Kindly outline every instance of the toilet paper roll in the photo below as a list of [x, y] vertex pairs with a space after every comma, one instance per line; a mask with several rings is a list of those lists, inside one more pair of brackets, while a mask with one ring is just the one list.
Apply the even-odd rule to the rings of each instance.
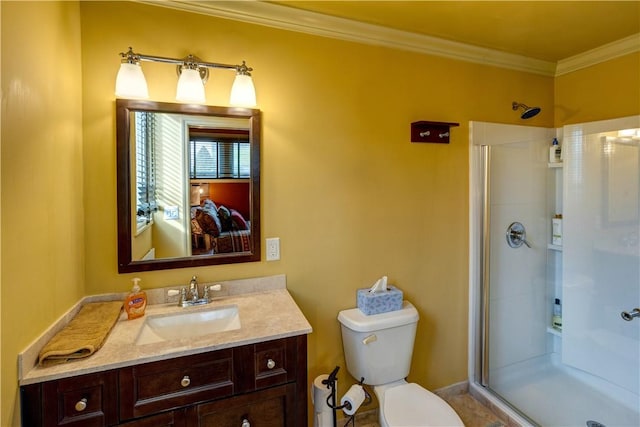
[[[314, 409], [316, 413], [327, 412], [331, 412], [332, 410], [327, 404], [327, 399], [331, 393], [331, 389], [327, 387], [327, 385], [322, 383], [322, 381], [327, 379], [330, 376], [327, 374], [323, 374], [315, 378], [312, 388], [311, 398], [314, 405]], [[336, 380], [335, 384], [336, 392], [337, 395], [338, 383]]]
[[348, 410], [347, 407], [343, 408], [343, 412], [347, 415], [354, 415], [365, 399], [365, 393], [362, 385], [354, 384], [341, 399], [341, 405], [350, 404], [350, 408]]

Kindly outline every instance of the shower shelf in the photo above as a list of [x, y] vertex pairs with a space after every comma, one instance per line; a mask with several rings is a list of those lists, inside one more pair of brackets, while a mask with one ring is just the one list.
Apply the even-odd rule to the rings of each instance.
[[560, 245], [555, 245], [550, 243], [547, 245], [548, 249], [556, 251], [560, 251], [560, 253], [563, 249], [564, 248]]
[[547, 333], [549, 333], [556, 336], [560, 337], [562, 336], [562, 332], [557, 330], [550, 326], [548, 326], [547, 329]]
[[562, 168], [563, 166], [563, 162], [555, 162], [553, 163], [549, 162], [548, 165], [549, 168]]

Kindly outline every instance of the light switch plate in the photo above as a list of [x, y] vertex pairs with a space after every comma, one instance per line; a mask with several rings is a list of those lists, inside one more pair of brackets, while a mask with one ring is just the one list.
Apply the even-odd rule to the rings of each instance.
[[167, 220], [175, 220], [179, 219], [179, 207], [177, 206], [166, 206], [164, 209], [164, 219]]
[[266, 260], [271, 261], [280, 260], [280, 239], [276, 237], [277, 238], [266, 238]]

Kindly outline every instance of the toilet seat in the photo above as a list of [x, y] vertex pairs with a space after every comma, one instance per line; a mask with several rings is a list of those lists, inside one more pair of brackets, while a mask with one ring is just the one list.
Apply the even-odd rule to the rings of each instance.
[[465, 427], [457, 414], [444, 400], [417, 384], [413, 383], [408, 383], [387, 389], [384, 393], [384, 401], [382, 413], [388, 426], [393, 427], [417, 427], [440, 426], [453, 427], [451, 426]]

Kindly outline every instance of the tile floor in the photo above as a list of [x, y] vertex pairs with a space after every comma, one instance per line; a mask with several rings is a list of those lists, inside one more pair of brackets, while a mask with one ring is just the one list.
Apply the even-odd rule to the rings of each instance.
[[449, 404], [459, 415], [466, 427], [503, 427], [508, 425], [506, 421], [505, 421], [469, 394], [467, 393], [445, 398]]
[[[470, 393], [458, 393], [450, 395], [444, 393], [441, 395], [458, 414], [466, 427], [507, 427], [509, 424], [469, 394]], [[355, 426], [358, 427], [380, 427], [377, 421], [378, 413], [377, 409], [363, 412], [357, 416]], [[338, 426], [343, 427], [347, 421], [346, 418], [338, 421]], [[354, 426], [351, 422], [347, 427]]]

